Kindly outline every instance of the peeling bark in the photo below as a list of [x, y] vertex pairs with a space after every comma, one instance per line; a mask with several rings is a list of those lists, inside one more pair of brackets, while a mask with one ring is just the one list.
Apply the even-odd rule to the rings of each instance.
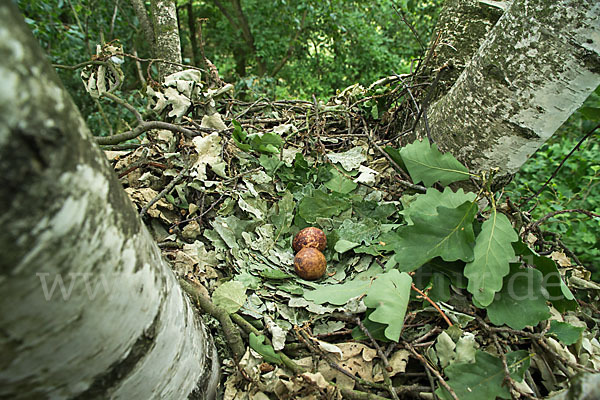
[[219, 375], [219, 363], [211, 339], [138, 216], [76, 108], [12, 3], [4, 2], [0, 9], [0, 225], [0, 397], [15, 399], [50, 398], [57, 399], [124, 398], [213, 398]]
[[[583, 102], [600, 83], [600, 3], [596, 0], [515, 0], [492, 29], [450, 91], [432, 106], [428, 113], [431, 136], [441, 149], [455, 155], [474, 172], [496, 168], [507, 174], [515, 173], [521, 166]], [[417, 133], [425, 136], [425, 127], [422, 120]]]

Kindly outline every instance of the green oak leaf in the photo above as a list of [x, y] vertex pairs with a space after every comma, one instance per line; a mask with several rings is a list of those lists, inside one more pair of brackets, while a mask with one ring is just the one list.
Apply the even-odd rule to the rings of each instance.
[[528, 326], [535, 326], [541, 321], [545, 320], [550, 317], [550, 313], [542, 287], [542, 282], [543, 276], [541, 272], [532, 268], [521, 268], [519, 264], [510, 264], [510, 273], [504, 278], [503, 283], [502, 290], [497, 293], [493, 302], [486, 308], [488, 317], [494, 325], [501, 325], [506, 324], [511, 328], [517, 330], [521, 330]]
[[428, 187], [439, 181], [443, 186], [457, 181], [469, 179], [470, 175], [467, 168], [458, 161], [449, 153], [442, 154], [438, 149], [436, 144], [430, 145], [427, 140], [420, 141], [416, 141], [400, 149], [400, 154], [408, 170], [411, 177], [415, 183], [422, 182]]
[[286, 191], [279, 201], [276, 206], [271, 209], [270, 214], [270, 222], [276, 227], [275, 238], [279, 238], [280, 235], [288, 232], [292, 223], [294, 215], [293, 211], [294, 211], [295, 204], [293, 196], [289, 191]]
[[398, 149], [388, 146], [387, 146], [383, 149], [398, 166], [402, 170], [407, 173], [408, 173], [408, 169], [406, 167]]
[[286, 279], [294, 277], [293, 276], [282, 271], [277, 269], [271, 268], [267, 268], [261, 271], [260, 270], [260, 274], [263, 278], [273, 280], [279, 280]]
[[403, 325], [404, 318], [410, 297], [410, 293], [412, 280], [411, 276], [404, 272], [400, 273], [397, 269], [393, 269], [388, 272], [380, 275], [377, 278], [368, 290], [364, 302], [367, 307], [375, 309], [368, 317], [371, 321], [388, 325], [385, 331], [385, 337], [390, 340], [398, 342]]
[[298, 206], [299, 214], [307, 223], [315, 223], [317, 218], [329, 218], [335, 216], [348, 209], [351, 205], [348, 201], [333, 194], [327, 194], [320, 190], [315, 190], [312, 195], [302, 198]]
[[520, 240], [512, 245], [516, 254], [520, 256], [524, 262], [531, 265], [535, 265], [538, 270], [544, 274], [543, 282], [544, 286], [548, 293], [548, 299], [559, 312], [564, 313], [565, 311], [577, 309], [578, 304], [570, 290], [564, 282], [559, 271], [555, 261], [549, 258], [538, 255]]
[[428, 188], [426, 193], [409, 196], [403, 196], [401, 200], [404, 207], [400, 214], [404, 215], [404, 218], [409, 225], [413, 225], [411, 216], [415, 214], [433, 216], [437, 215], [437, 207], [442, 206], [451, 208], [455, 208], [468, 201], [473, 202], [477, 197], [475, 193], [469, 192], [465, 193], [463, 189], [459, 189], [455, 193], [447, 186], [442, 193], [435, 188]]
[[360, 244], [367, 244], [380, 234], [380, 224], [375, 220], [368, 218], [362, 218], [357, 222], [355, 222], [350, 219], [345, 219], [337, 230], [339, 238], [341, 239]]
[[552, 320], [549, 329], [546, 333], [548, 335], [555, 335], [560, 341], [566, 345], [571, 345], [577, 342], [581, 337], [584, 327], [579, 327], [563, 322]]
[[[371, 321], [368, 317], [375, 310], [367, 309], [365, 317], [362, 322], [363, 326], [367, 329], [372, 338], [379, 341], [388, 342], [390, 341], [385, 337], [385, 330], [387, 327], [387, 325]], [[365, 340], [369, 340], [369, 338], [363, 331], [359, 326], [355, 326], [352, 330], [352, 335], [353, 339], [358, 341]]]
[[478, 209], [477, 204], [473, 202], [466, 202], [455, 208], [441, 206], [437, 207], [437, 214], [433, 216], [429, 215], [414, 214], [412, 218], [414, 225], [405, 226], [398, 229], [395, 240], [387, 244], [396, 252], [395, 259], [399, 266], [400, 270], [408, 272], [414, 270], [435, 257], [440, 257], [446, 261], [454, 261], [458, 260], [469, 261], [473, 260], [473, 245], [475, 241], [472, 223]]
[[564, 282], [554, 260], [542, 256], [534, 255], [531, 259], [527, 260], [528, 264], [531, 261], [544, 276], [543, 283], [545, 288], [549, 294], [548, 299], [558, 311], [562, 313], [569, 310], [577, 310], [578, 304], [570, 290]]
[[329, 303], [335, 305], [342, 305], [352, 298], [365, 294], [371, 285], [373, 277], [382, 272], [382, 268], [378, 267], [372, 267], [365, 271], [359, 274], [353, 280], [348, 280], [341, 284], [327, 285], [319, 285], [315, 290], [309, 291], [305, 291], [304, 298], [317, 304]]
[[476, 301], [484, 307], [492, 303], [495, 293], [502, 288], [502, 278], [508, 274], [510, 269], [509, 264], [515, 256], [511, 243], [518, 241], [518, 236], [507, 217], [494, 209], [489, 218], [483, 223], [481, 231], [477, 237], [474, 252], [475, 258], [465, 266], [464, 274], [469, 280], [467, 289], [473, 296]]
[[281, 355], [277, 354], [272, 346], [267, 344], [263, 344], [266, 338], [263, 334], [258, 336], [251, 332], [249, 335], [249, 341], [250, 347], [261, 355], [266, 362], [278, 364], [282, 364]]
[[333, 192], [345, 194], [352, 192], [358, 185], [358, 184], [347, 178], [334, 168], [332, 168], [330, 172], [332, 178], [323, 184]]
[[[454, 363], [443, 369], [448, 379], [447, 383], [454, 390], [456, 397], [462, 400], [474, 400], [503, 398], [507, 400], [511, 398], [509, 390], [504, 384], [505, 374], [502, 360], [488, 353], [476, 350], [474, 363]], [[523, 377], [530, 364], [530, 356], [527, 351], [522, 350], [505, 354], [511, 378], [519, 382], [523, 381]], [[452, 396], [445, 388], [439, 387], [435, 392], [442, 400], [451, 400]]]
[[242, 282], [236, 281], [229, 281], [224, 283], [215, 289], [212, 295], [212, 300], [215, 305], [224, 309], [229, 313], [235, 313], [242, 307], [246, 300], [246, 287]]

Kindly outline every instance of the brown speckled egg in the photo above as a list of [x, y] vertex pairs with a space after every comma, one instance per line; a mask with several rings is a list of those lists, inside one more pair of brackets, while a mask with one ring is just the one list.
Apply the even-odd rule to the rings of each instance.
[[293, 239], [292, 246], [295, 252], [299, 252], [302, 248], [309, 247], [317, 249], [321, 252], [325, 250], [327, 242], [326, 237], [323, 231], [317, 228], [313, 227], [308, 227], [301, 230]]
[[308, 280], [316, 280], [323, 276], [326, 270], [326, 260], [324, 255], [317, 249], [310, 247], [304, 247], [296, 255], [294, 259], [294, 264], [295, 272], [302, 278]]

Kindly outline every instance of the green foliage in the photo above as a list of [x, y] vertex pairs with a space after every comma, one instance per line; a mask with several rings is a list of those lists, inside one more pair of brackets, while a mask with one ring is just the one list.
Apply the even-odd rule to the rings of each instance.
[[413, 225], [402, 227], [397, 231], [397, 241], [391, 246], [395, 254], [395, 260], [402, 271], [412, 271], [434, 258], [439, 256], [445, 261], [454, 261], [458, 260], [469, 261], [473, 259], [473, 245], [475, 241], [472, 223], [477, 211], [477, 204], [468, 201], [455, 208], [450, 208], [441, 205], [437, 207], [437, 214], [434, 216], [413, 214], [412, 219]]
[[400, 213], [404, 218], [408, 225], [414, 225], [410, 215], [424, 215], [434, 217], [438, 215], [437, 207], [443, 205], [450, 208], [456, 208], [466, 202], [474, 202], [476, 198], [476, 194], [471, 192], [465, 193], [463, 189], [458, 189], [455, 193], [448, 186], [441, 192], [434, 188], [428, 188], [426, 194], [408, 195], [403, 196], [401, 200], [403, 204], [404, 208]]
[[260, 133], [248, 135], [243, 129], [238, 121], [233, 120], [234, 129], [232, 136], [237, 147], [244, 151], [248, 152], [252, 151], [265, 154], [279, 154], [281, 148], [283, 143], [283, 140], [279, 134], [270, 132], [261, 134]]
[[388, 325], [384, 333], [386, 338], [392, 341], [398, 341], [404, 323], [404, 319], [410, 296], [412, 278], [405, 272], [401, 273], [394, 269], [378, 276], [370, 287], [364, 300], [366, 306], [375, 310], [367, 316], [370, 321]]
[[549, 328], [546, 335], [553, 335], [557, 337], [560, 341], [566, 345], [571, 345], [575, 343], [580, 339], [585, 328], [578, 326], [574, 326], [565, 322], [555, 321], [557, 320], [552, 320]]
[[436, 144], [430, 145], [429, 141], [425, 140], [421, 141], [416, 141], [404, 147], [400, 151], [400, 155], [414, 183], [423, 182], [426, 186], [430, 186], [439, 181], [443, 186], [454, 182], [469, 179], [469, 174], [468, 169], [448, 153], [444, 154], [440, 153]]
[[[600, 157], [600, 143], [597, 139], [599, 134], [597, 130], [593, 135], [586, 140], [579, 149], [570, 156], [544, 191], [536, 198], [528, 201], [522, 205], [523, 209], [531, 209], [531, 219], [536, 220], [551, 212], [569, 209], [583, 209], [600, 214]], [[537, 192], [582, 137], [600, 122], [597, 111], [600, 106], [600, 87], [586, 101], [581, 109], [574, 113], [565, 123], [522, 167], [515, 177], [513, 182], [506, 189], [515, 203]], [[560, 234], [561, 241], [576, 254], [584, 266], [592, 270], [595, 281], [600, 278], [600, 224], [598, 220], [581, 214], [571, 213], [558, 215], [543, 223], [542, 229]], [[549, 235], [545, 240], [554, 240]]]
[[527, 326], [535, 326], [540, 322], [549, 318], [550, 314], [546, 301], [545, 291], [543, 291], [543, 274], [538, 270], [531, 268], [522, 268], [517, 264], [512, 264], [510, 270], [510, 275], [501, 282], [503, 288], [497, 294], [493, 302], [486, 307], [488, 317], [493, 324], [498, 325], [503, 325], [505, 324], [514, 329], [519, 330], [523, 329]]
[[[135, 30], [130, 25], [138, 23], [128, 2], [121, 2], [115, 15], [115, 1], [97, 0], [64, 1], [60, 0], [45, 1], [31, 0], [18, 0], [17, 5], [24, 16], [27, 23], [54, 65], [71, 66], [90, 60], [96, 52], [96, 45], [101, 44], [101, 37], [105, 43], [117, 39], [125, 45], [125, 51], [130, 53], [134, 47], [142, 53], [148, 48], [148, 44], [138, 40]], [[101, 107], [110, 103], [104, 100], [99, 103], [93, 99], [86, 93], [80, 77], [80, 70], [57, 69], [62, 82], [72, 97], [93, 133], [99, 136], [105, 136], [111, 131], [118, 132], [127, 129], [127, 125], [136, 121], [129, 112], [121, 107]], [[127, 62], [122, 65], [125, 77], [124, 86], [126, 91], [116, 94], [141, 110], [146, 106], [138, 92], [139, 88], [136, 79], [135, 63]], [[114, 24], [110, 24], [114, 15]]]
[[350, 203], [343, 197], [341, 195], [329, 194], [321, 190], [315, 190], [312, 195], [304, 197], [300, 202], [298, 206], [298, 215], [302, 217], [307, 223], [315, 223], [317, 218], [326, 218], [338, 215], [343, 211], [348, 209], [350, 207]]
[[250, 347], [261, 355], [266, 362], [277, 364], [282, 364], [281, 356], [275, 352], [273, 346], [264, 343], [266, 337], [263, 335], [256, 336], [252, 331], [249, 335], [249, 341]]
[[[501, 359], [483, 351], [477, 351], [475, 355], [476, 362], [472, 363], [458, 363], [452, 364], [445, 368], [444, 372], [449, 378], [448, 385], [452, 388], [459, 399], [464, 400], [494, 399], [499, 397], [505, 399], [510, 399], [511, 397], [508, 387], [503, 384], [505, 376], [503, 364]], [[530, 355], [525, 351], [517, 351], [506, 354], [506, 360], [509, 370], [511, 378], [519, 382], [523, 381], [524, 373], [528, 369], [530, 361]], [[440, 387], [436, 390], [436, 394], [445, 400], [449, 400], [453, 398], [444, 387]]]
[[346, 303], [352, 298], [365, 295], [371, 286], [373, 277], [382, 272], [380, 268], [374, 267], [358, 275], [353, 279], [337, 285], [327, 285], [321, 286], [312, 291], [308, 291], [303, 295], [307, 299], [313, 301], [318, 304], [328, 303], [338, 305], [342, 305]]
[[241, 308], [246, 300], [246, 287], [241, 282], [235, 281], [228, 281], [219, 286], [212, 294], [212, 299], [215, 305], [224, 309], [229, 313], [234, 313]]
[[464, 274], [469, 280], [468, 290], [473, 294], [473, 298], [483, 306], [488, 306], [492, 301], [495, 293], [502, 288], [502, 278], [509, 273], [509, 263], [514, 257], [514, 252], [510, 243], [518, 241], [518, 237], [507, 217], [493, 209], [488, 219], [483, 223], [481, 231], [477, 237], [474, 250], [474, 259], [465, 266]]

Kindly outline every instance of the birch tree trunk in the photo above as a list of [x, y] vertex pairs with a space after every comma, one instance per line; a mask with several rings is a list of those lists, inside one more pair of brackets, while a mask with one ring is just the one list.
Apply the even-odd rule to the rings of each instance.
[[480, 46], [487, 35], [509, 5], [511, 1], [473, 0], [446, 0], [440, 13], [431, 42], [432, 45], [425, 57], [425, 64], [428, 70], [435, 75], [441, 73], [434, 88], [434, 93], [430, 94], [429, 102], [434, 102], [450, 89], [471, 58]]
[[[130, 0], [145, 37], [151, 46], [154, 57], [173, 63], [182, 63], [182, 58], [180, 40], [177, 18], [176, 4], [175, 0], [151, 0], [152, 20], [149, 17], [143, 0]], [[174, 64], [164, 63], [158, 63], [160, 79], [170, 74], [181, 70], [181, 67]]]
[[[158, 58], [175, 63], [182, 64], [182, 58], [180, 40], [177, 18], [176, 4], [175, 0], [152, 0], [152, 10], [153, 24], [155, 35], [155, 45], [156, 43], [155, 53]], [[159, 68], [161, 81], [166, 76], [181, 70], [181, 67], [171, 64], [162, 63]]]
[[[600, 3], [596, 0], [514, 0], [493, 28], [448, 93], [430, 108], [428, 115], [432, 138], [442, 150], [451, 152], [474, 172], [496, 168], [507, 174], [515, 173], [521, 166], [583, 102], [600, 83]], [[422, 120], [417, 130], [420, 137], [425, 135], [425, 125]]]
[[0, 398], [21, 399], [45, 398], [60, 399], [162, 399], [213, 398], [219, 375], [219, 362], [213, 345], [197, 315], [134, 209], [78, 112], [11, 1], [0, 4], [0, 211]]

